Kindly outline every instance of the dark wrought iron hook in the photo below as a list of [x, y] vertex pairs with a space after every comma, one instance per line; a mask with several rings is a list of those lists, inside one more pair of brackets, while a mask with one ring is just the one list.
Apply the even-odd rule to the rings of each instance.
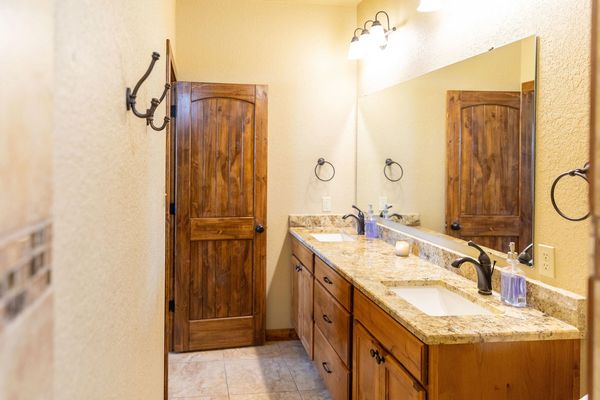
[[149, 116], [148, 111], [143, 114], [138, 111], [135, 106], [136, 102], [137, 93], [143, 83], [148, 77], [152, 71], [156, 62], [160, 57], [159, 53], [153, 51], [152, 55], [152, 59], [150, 64], [146, 71], [134, 87], [133, 91], [129, 88], [127, 88], [126, 93], [126, 102], [127, 110], [132, 110], [134, 114], [140, 118], [146, 118]]
[[152, 52], [152, 59], [150, 64], [146, 71], [134, 87], [133, 91], [129, 88], [126, 89], [126, 104], [127, 110], [131, 110], [137, 117], [146, 119], [147, 125], [149, 125], [155, 130], [159, 131], [165, 128], [170, 119], [171, 118], [166, 117], [162, 126], [158, 127], [154, 126], [153, 121], [154, 114], [157, 108], [165, 98], [168, 91], [171, 87], [169, 83], [165, 84], [163, 92], [159, 99], [155, 98], [152, 99], [150, 107], [143, 114], [136, 109], [136, 101], [137, 93], [143, 83], [151, 73], [157, 60], [160, 58], [160, 54], [156, 52]]
[[170, 122], [170, 118], [168, 117], [164, 117], [164, 119], [163, 123], [160, 127], [156, 127], [153, 122], [154, 118], [152, 117], [151, 117], [147, 119], [148, 123], [148, 124], [152, 129], [156, 131], [160, 131], [166, 128], [167, 124]]

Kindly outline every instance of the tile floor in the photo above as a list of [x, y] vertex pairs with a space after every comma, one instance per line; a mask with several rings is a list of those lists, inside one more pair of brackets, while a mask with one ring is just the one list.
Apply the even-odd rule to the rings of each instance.
[[331, 400], [315, 367], [308, 357], [299, 341], [283, 341], [281, 342], [269, 342], [265, 346], [176, 354], [169, 354], [169, 400]]

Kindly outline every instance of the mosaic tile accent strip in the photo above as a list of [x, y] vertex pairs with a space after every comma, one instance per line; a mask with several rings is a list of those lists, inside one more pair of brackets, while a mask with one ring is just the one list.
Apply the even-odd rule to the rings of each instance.
[[52, 282], [51, 273], [52, 268], [51, 263], [52, 224], [47, 221], [29, 227], [6, 237], [0, 240], [0, 331], [45, 293], [50, 287]]

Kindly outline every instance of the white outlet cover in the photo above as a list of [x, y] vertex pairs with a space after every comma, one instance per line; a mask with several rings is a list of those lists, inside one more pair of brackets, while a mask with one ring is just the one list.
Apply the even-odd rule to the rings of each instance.
[[322, 211], [325, 212], [331, 212], [332, 207], [331, 203], [331, 197], [329, 196], [323, 196], [322, 199]]
[[551, 278], [555, 278], [555, 248], [547, 245], [539, 244], [538, 247], [538, 260], [534, 259], [534, 263], [538, 266], [540, 274], [547, 277]]

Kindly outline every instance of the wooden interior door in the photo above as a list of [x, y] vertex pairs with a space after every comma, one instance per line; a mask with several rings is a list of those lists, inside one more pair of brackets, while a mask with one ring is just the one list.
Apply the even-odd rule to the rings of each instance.
[[446, 229], [448, 234], [466, 240], [472, 240], [486, 247], [506, 252], [510, 241], [514, 241], [521, 250], [532, 242], [533, 182], [533, 106], [535, 97], [532, 91], [522, 98], [529, 100], [521, 113], [522, 92], [452, 91], [447, 92], [447, 180]]
[[261, 344], [265, 341], [265, 290], [267, 139], [267, 86], [178, 82], [176, 86], [176, 208], [174, 351], [200, 350]]

